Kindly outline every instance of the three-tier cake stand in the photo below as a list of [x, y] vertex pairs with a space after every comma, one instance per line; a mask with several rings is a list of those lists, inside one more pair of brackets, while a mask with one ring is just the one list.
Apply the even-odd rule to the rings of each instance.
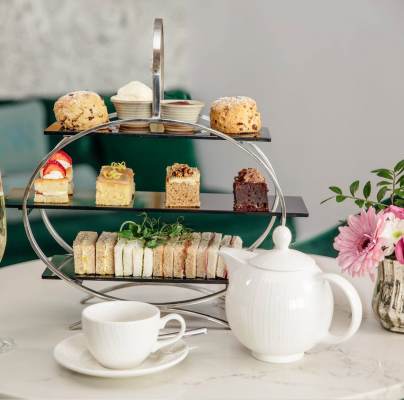
[[[101, 207], [96, 205], [94, 193], [89, 194], [75, 193], [69, 204], [42, 204], [33, 202], [32, 190], [34, 181], [40, 170], [52, 155], [72, 143], [86, 136], [94, 134], [131, 136], [135, 141], [152, 137], [164, 139], [177, 138], [216, 140], [224, 140], [251, 157], [262, 167], [272, 182], [275, 192], [271, 199], [271, 211], [255, 213], [269, 218], [268, 226], [262, 234], [248, 249], [253, 250], [259, 247], [265, 239], [274, 225], [276, 218], [280, 217], [281, 224], [285, 224], [287, 216], [295, 217], [308, 216], [306, 207], [301, 197], [291, 196], [284, 196], [271, 163], [261, 149], [257, 146], [257, 142], [270, 142], [269, 131], [264, 128], [258, 136], [228, 136], [207, 126], [205, 116], [197, 123], [161, 118], [161, 102], [164, 97], [164, 36], [162, 19], [154, 19], [152, 77], [153, 93], [152, 118], [143, 118], [117, 119], [116, 113], [109, 115], [110, 122], [79, 132], [66, 132], [52, 126], [45, 130], [45, 134], [59, 135], [63, 138], [38, 164], [24, 190], [15, 189], [6, 196], [6, 206], [10, 208], [18, 208], [22, 210], [24, 227], [29, 241], [37, 256], [43, 261], [47, 268], [43, 275], [44, 278], [60, 278], [73, 287], [82, 291], [88, 295], [82, 300], [83, 304], [93, 298], [104, 300], [130, 300], [110, 294], [114, 291], [131, 286], [148, 285], [173, 285], [195, 290], [195, 295], [192, 299], [154, 303], [164, 312], [174, 312], [186, 315], [203, 318], [227, 327], [227, 321], [212, 315], [185, 308], [223, 297], [227, 288], [227, 279], [173, 279], [103, 276], [75, 276], [74, 271], [73, 249], [54, 228], [46, 211], [47, 209], [114, 211], [129, 211], [200, 213], [240, 213], [233, 211], [232, 194], [201, 193], [201, 207], [197, 209], [186, 209], [164, 208], [164, 193], [136, 192], [134, 203], [128, 207]], [[48, 257], [41, 248], [32, 230], [28, 214], [35, 208], [39, 209], [42, 220], [50, 235], [67, 253], [62, 256]], [[183, 125], [193, 128], [193, 132], [188, 134], [171, 132], [167, 133], [126, 131], [121, 131], [119, 125], [129, 122], [145, 122], [155, 126], [159, 124]], [[86, 281], [114, 281], [113, 286], [98, 290], [87, 286]], [[221, 285], [219, 290], [211, 291], [206, 284]]]

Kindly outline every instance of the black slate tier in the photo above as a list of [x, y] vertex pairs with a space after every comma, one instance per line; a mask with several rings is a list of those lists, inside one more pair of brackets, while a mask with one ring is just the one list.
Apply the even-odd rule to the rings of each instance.
[[[54, 209], [71, 210], [86, 210], [125, 211], [132, 210], [142, 212], [153, 212], [197, 213], [222, 213], [247, 214], [247, 212], [233, 211], [233, 194], [201, 193], [200, 197], [201, 201], [201, 208], [167, 208], [164, 203], [165, 197], [165, 192], [145, 192], [137, 191], [132, 205], [128, 206], [97, 206], [95, 203], [95, 191], [83, 190], [76, 190], [74, 195], [68, 204], [56, 204], [34, 203], [32, 194], [28, 202], [28, 208]], [[308, 217], [308, 211], [302, 198], [298, 196], [285, 196], [287, 212], [287, 217]], [[21, 209], [24, 189], [12, 189], [5, 197], [7, 208], [16, 208]], [[249, 215], [281, 215], [281, 210], [279, 206], [275, 212], [248, 212]], [[274, 200], [274, 196], [268, 196], [270, 210]]]
[[[129, 136], [141, 138], [158, 139], [194, 139], [217, 140], [224, 140], [205, 131], [198, 131], [186, 133], [175, 132], [155, 133], [143, 131], [131, 130], [127, 128], [123, 129], [119, 129], [107, 130], [103, 130], [90, 135], [116, 135]], [[231, 135], [232, 138], [238, 141], [270, 142], [271, 142], [271, 136], [268, 128], [263, 127], [260, 133], [256, 135], [251, 134], [247, 135]], [[44, 135], [57, 136], [73, 136], [79, 132], [73, 131], [61, 130], [59, 123], [54, 123], [44, 130]]]

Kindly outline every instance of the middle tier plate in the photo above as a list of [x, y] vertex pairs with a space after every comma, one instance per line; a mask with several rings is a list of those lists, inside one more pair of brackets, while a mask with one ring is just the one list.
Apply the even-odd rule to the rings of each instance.
[[[54, 209], [75, 210], [99, 210], [112, 211], [128, 210], [152, 212], [199, 213], [223, 213], [246, 214], [248, 213], [233, 210], [233, 194], [203, 193], [200, 194], [201, 208], [169, 208], [165, 207], [165, 192], [147, 192], [137, 191], [134, 200], [130, 206], [97, 206], [95, 203], [95, 191], [77, 189], [74, 195], [67, 204], [57, 204], [35, 203], [31, 194], [27, 204], [28, 208]], [[298, 196], [285, 196], [287, 215], [289, 217], [308, 217], [308, 211], [302, 198]], [[24, 189], [12, 189], [6, 196], [6, 208], [21, 208]], [[262, 215], [281, 215], [281, 208], [279, 207], [273, 212], [251, 212], [247, 214]], [[269, 196], [269, 203], [271, 208], [274, 201], [274, 196]]]

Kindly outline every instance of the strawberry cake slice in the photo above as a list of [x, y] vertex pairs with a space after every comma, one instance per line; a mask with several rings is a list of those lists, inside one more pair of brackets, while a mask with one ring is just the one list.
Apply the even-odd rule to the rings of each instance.
[[66, 176], [68, 180], [68, 194], [71, 195], [73, 194], [73, 176], [72, 159], [65, 151], [61, 150], [54, 154], [50, 157], [49, 161], [57, 161], [65, 168], [66, 172]]
[[69, 201], [68, 188], [69, 181], [66, 175], [66, 170], [60, 162], [55, 160], [49, 160], [41, 170], [40, 173], [40, 177], [35, 179], [34, 184], [35, 193], [34, 198], [34, 202], [45, 203], [66, 203]]

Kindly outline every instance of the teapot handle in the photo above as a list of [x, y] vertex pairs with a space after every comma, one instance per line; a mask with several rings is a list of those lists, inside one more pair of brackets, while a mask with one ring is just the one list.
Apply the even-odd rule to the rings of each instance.
[[343, 342], [347, 340], [354, 335], [359, 328], [362, 318], [362, 304], [358, 294], [356, 290], [350, 282], [338, 275], [333, 273], [321, 273], [321, 278], [334, 284], [338, 286], [345, 294], [349, 301], [351, 309], [352, 314], [350, 326], [344, 334], [340, 335], [334, 335], [329, 332], [321, 341], [328, 344], [337, 344]]

